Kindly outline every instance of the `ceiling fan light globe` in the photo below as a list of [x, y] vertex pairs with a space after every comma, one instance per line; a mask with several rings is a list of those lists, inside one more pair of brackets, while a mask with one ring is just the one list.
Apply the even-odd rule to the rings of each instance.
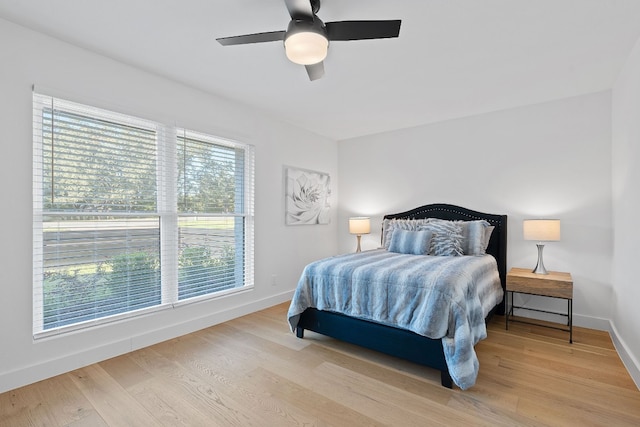
[[288, 59], [294, 63], [302, 65], [309, 65], [316, 64], [322, 61], [326, 58], [329, 44], [328, 39], [324, 36], [316, 32], [302, 31], [289, 35], [284, 41], [286, 55]]

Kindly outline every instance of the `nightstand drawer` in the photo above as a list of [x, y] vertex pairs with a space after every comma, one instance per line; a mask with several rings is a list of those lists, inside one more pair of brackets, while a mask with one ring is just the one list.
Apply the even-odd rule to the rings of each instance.
[[556, 272], [550, 272], [546, 275], [536, 274], [527, 269], [517, 268], [512, 268], [507, 275], [506, 286], [507, 291], [553, 297], [567, 299], [573, 299], [573, 282], [570, 273]]

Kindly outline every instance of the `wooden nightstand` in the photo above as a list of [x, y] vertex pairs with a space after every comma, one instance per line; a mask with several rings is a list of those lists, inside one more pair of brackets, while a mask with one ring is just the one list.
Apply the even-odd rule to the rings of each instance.
[[[517, 268], [513, 268], [507, 273], [506, 284], [505, 306], [506, 310], [506, 329], [508, 329], [509, 320], [524, 323], [530, 323], [525, 321], [513, 319], [513, 309], [523, 309], [560, 315], [567, 317], [568, 321], [567, 328], [563, 328], [547, 325], [541, 325], [536, 323], [532, 323], [537, 325], [561, 330], [569, 332], [569, 342], [572, 343], [572, 313], [573, 283], [572, 278], [570, 273], [552, 271], [545, 275], [532, 273], [530, 269]], [[567, 299], [567, 314], [516, 306], [513, 305], [513, 293], [519, 293], [549, 297]], [[509, 301], [509, 295], [511, 295], [511, 304]]]

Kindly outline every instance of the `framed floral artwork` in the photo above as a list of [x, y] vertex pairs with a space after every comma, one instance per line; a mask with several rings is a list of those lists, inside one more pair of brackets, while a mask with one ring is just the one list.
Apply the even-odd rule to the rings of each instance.
[[329, 224], [330, 220], [330, 198], [331, 194], [329, 174], [291, 167], [285, 167], [285, 224], [290, 225]]

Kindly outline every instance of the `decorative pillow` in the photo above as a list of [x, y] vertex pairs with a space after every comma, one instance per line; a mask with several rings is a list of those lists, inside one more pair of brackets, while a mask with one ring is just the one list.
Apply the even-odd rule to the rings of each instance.
[[430, 247], [430, 243], [432, 236], [431, 230], [411, 231], [399, 229], [396, 229], [392, 232], [390, 245], [388, 251], [405, 254], [424, 255], [428, 254]]
[[419, 226], [423, 225], [428, 223], [428, 219], [383, 219], [383, 226], [382, 243], [384, 248], [388, 250], [393, 232], [396, 229], [407, 230], [412, 231], [416, 231]]
[[[494, 228], [486, 220], [466, 221], [451, 221], [434, 218], [424, 219], [383, 219], [383, 229], [382, 242], [385, 249], [389, 250], [393, 235], [395, 230], [415, 231], [420, 230], [430, 230], [434, 234], [431, 244], [431, 248], [429, 252], [431, 255], [448, 256], [470, 255], [477, 256], [484, 255], [492, 232]], [[429, 228], [428, 225], [438, 225], [434, 228]]]
[[488, 244], [486, 240], [486, 230], [490, 225], [486, 220], [478, 220], [476, 221], [462, 221], [457, 223], [461, 226], [462, 241], [461, 245], [464, 255], [470, 255], [477, 256], [485, 254], [486, 249], [485, 240]]
[[488, 225], [490, 226], [485, 227], [484, 247], [484, 253], [486, 253], [486, 250], [489, 244], [492, 233], [495, 228], [495, 226]]
[[441, 223], [452, 223], [457, 224], [460, 228], [460, 232], [461, 236], [460, 245], [463, 255], [480, 256], [485, 254], [488, 243], [491, 233], [494, 228], [486, 220], [463, 221], [450, 221], [439, 219], [431, 219], [430, 224]]
[[463, 255], [461, 244], [462, 237], [461, 228], [456, 222], [443, 220], [435, 221], [432, 220], [426, 225], [419, 227], [420, 230], [430, 230], [433, 234], [431, 241], [429, 254], [437, 256], [459, 256]]

